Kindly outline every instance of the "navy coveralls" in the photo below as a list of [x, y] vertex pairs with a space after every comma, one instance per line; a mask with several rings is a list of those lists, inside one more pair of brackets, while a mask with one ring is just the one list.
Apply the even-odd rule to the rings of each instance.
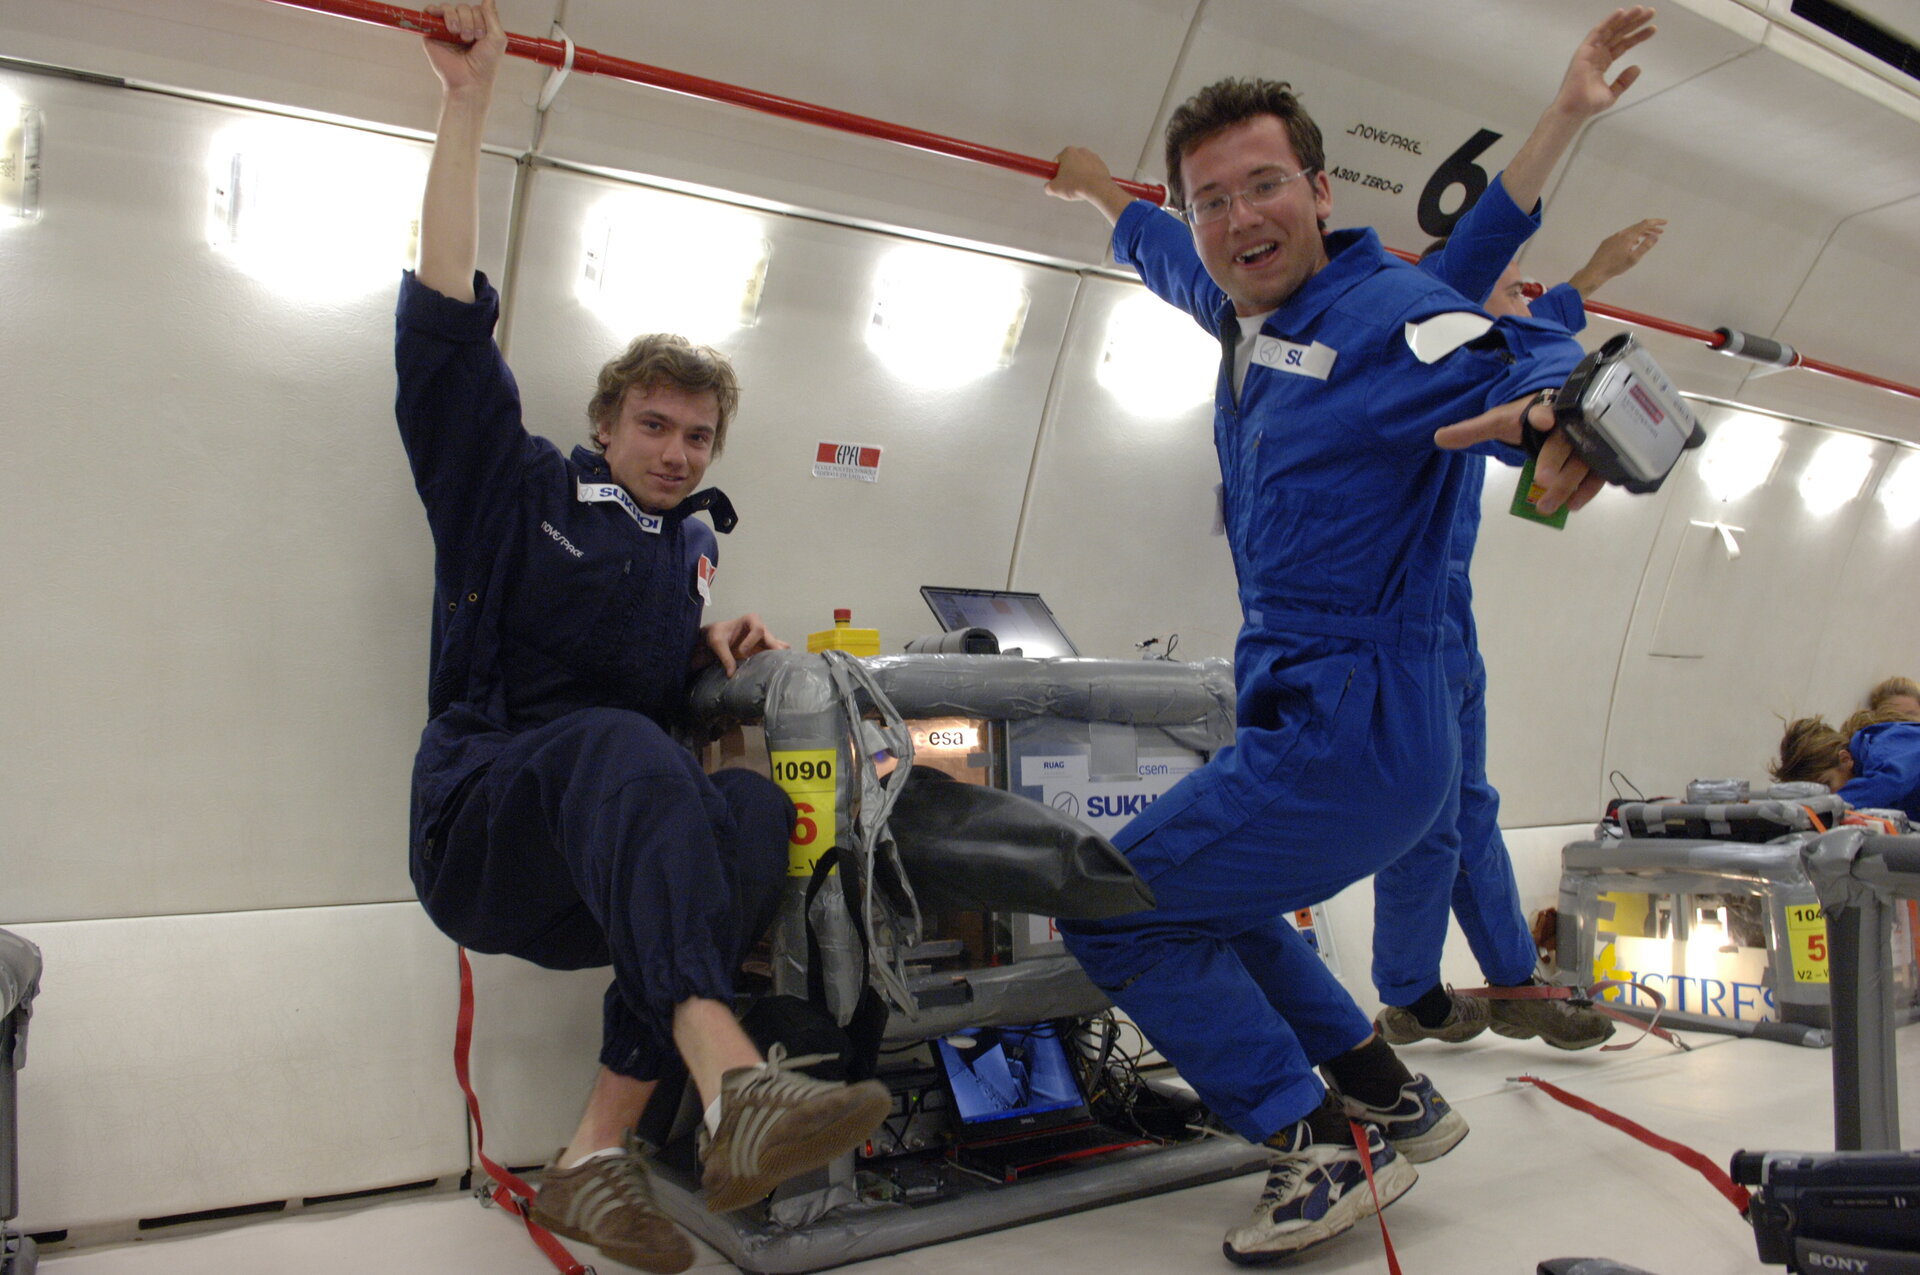
[[[1459, 723], [1461, 776], [1456, 795], [1417, 846], [1376, 873], [1372, 979], [1383, 1002], [1404, 1007], [1438, 984], [1450, 906], [1487, 981], [1508, 986], [1523, 983], [1533, 974], [1538, 958], [1498, 821], [1499, 797], [1486, 775], [1486, 668], [1478, 647], [1469, 572], [1480, 526], [1485, 458], [1466, 455], [1464, 490], [1456, 515], [1447, 585], [1445, 653]], [[1520, 211], [1498, 176], [1456, 225], [1444, 248], [1419, 264], [1466, 297], [1484, 301], [1525, 240], [1539, 227], [1539, 214]], [[1562, 283], [1531, 304], [1537, 329], [1551, 322], [1572, 332], [1585, 325], [1578, 291]]]
[[415, 888], [431, 919], [453, 939], [476, 951], [513, 954], [555, 970], [613, 965], [604, 1011], [602, 1064], [633, 1079], [659, 1079], [676, 1061], [669, 1026], [674, 1005], [693, 996], [730, 1002], [739, 957], [772, 919], [784, 880], [792, 807], [771, 781], [741, 770], [705, 776], [691, 753], [667, 734], [685, 710], [689, 664], [698, 646], [704, 584], [718, 559], [713, 530], [685, 516], [698, 494], [665, 516], [645, 513], [613, 481], [603, 455], [577, 447], [570, 457], [524, 429], [517, 386], [491, 338], [499, 296], [477, 273], [474, 303], [459, 303], [406, 275], [397, 307], [397, 418], [437, 554], [429, 717], [414, 764], [410, 865]]
[[[1257, 1142], [1312, 1111], [1324, 1092], [1311, 1069], [1364, 1041], [1371, 1024], [1284, 916], [1322, 900], [1407, 852], [1434, 822], [1458, 779], [1457, 727], [1441, 654], [1447, 562], [1465, 466], [1432, 443], [1433, 430], [1563, 380], [1579, 353], [1542, 349], [1515, 359], [1497, 331], [1430, 364], [1415, 358], [1405, 325], [1470, 306], [1439, 281], [1387, 257], [1371, 229], [1328, 235], [1329, 263], [1266, 320], [1238, 401], [1231, 390], [1231, 357], [1224, 358], [1216, 396], [1215, 437], [1224, 483], [1224, 514], [1244, 619], [1236, 645], [1237, 739], [1164, 795], [1114, 838], [1158, 898], [1155, 909], [1106, 921], [1061, 922], [1070, 951], [1206, 1100], [1241, 1135]], [[1240, 331], [1230, 302], [1205, 273], [1185, 228], [1150, 204], [1134, 202], [1114, 227], [1115, 256], [1230, 347]]]
[[1854, 761], [1854, 778], [1840, 788], [1839, 795], [1852, 806], [1867, 808], [1897, 808], [1905, 811], [1912, 818], [1920, 821], [1920, 723], [1884, 722], [1862, 728], [1849, 740], [1848, 749]]

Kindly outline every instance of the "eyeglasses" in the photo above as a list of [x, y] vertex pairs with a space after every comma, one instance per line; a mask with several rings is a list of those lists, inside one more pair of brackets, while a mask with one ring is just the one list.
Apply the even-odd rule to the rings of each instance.
[[1309, 168], [1289, 175], [1264, 177], [1241, 190], [1237, 194], [1215, 193], [1194, 201], [1180, 214], [1191, 225], [1201, 225], [1219, 220], [1227, 215], [1234, 198], [1239, 198], [1250, 207], [1262, 207], [1273, 204], [1283, 195], [1288, 184], [1315, 171]]

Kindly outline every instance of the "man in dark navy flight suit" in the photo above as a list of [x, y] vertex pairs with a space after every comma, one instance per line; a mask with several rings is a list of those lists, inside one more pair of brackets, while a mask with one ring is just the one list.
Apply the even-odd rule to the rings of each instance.
[[592, 444], [568, 455], [523, 428], [518, 390], [491, 337], [500, 298], [477, 271], [477, 161], [505, 34], [491, 1], [438, 10], [462, 45], [427, 41], [427, 55], [443, 86], [442, 112], [421, 214], [419, 271], [404, 280], [398, 308], [396, 415], [436, 547], [431, 713], [415, 762], [411, 866], [418, 895], [437, 926], [466, 946], [564, 969], [611, 964], [599, 1072], [577, 1131], [543, 1180], [532, 1219], [648, 1271], [677, 1272], [693, 1262], [692, 1245], [654, 1205], [645, 1165], [628, 1135], [662, 1079], [684, 1065], [707, 1108], [702, 1180], [710, 1210], [736, 1210], [864, 1142], [891, 1106], [880, 1084], [828, 1085], [783, 1069], [778, 1046], [764, 1061], [730, 1010], [738, 959], [771, 919], [784, 881], [793, 807], [769, 780], [740, 770], [708, 776], [667, 730], [683, 715], [691, 672], [717, 662], [730, 676], [741, 659], [784, 645], [753, 615], [701, 626], [718, 552], [713, 531], [689, 515], [705, 509], [725, 531], [734, 519], [723, 494], [695, 489], [721, 446], [739, 391], [725, 356], [670, 335], [643, 336], [603, 369], [589, 411]]

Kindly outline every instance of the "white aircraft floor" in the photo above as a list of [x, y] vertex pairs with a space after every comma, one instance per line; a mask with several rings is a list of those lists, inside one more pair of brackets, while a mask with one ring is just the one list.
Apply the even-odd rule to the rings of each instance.
[[[1735, 1149], [1816, 1150], [1832, 1146], [1830, 1051], [1689, 1033], [1694, 1051], [1682, 1054], [1651, 1038], [1628, 1052], [1566, 1054], [1489, 1035], [1463, 1046], [1419, 1046], [1406, 1051], [1411, 1066], [1428, 1072], [1473, 1125], [1473, 1134], [1445, 1159], [1422, 1167], [1420, 1183], [1385, 1214], [1406, 1275], [1531, 1274], [1540, 1259], [1602, 1255], [1660, 1275], [1714, 1275], [1761, 1270], [1747, 1223], [1693, 1169], [1508, 1078], [1528, 1071], [1702, 1152], [1724, 1168]], [[439, 1194], [344, 1211], [318, 1212], [202, 1234], [46, 1254], [40, 1263], [48, 1275], [198, 1275], [217, 1270], [312, 1275], [377, 1272], [477, 1275], [544, 1275], [552, 1269], [513, 1220], [465, 1195]], [[1073, 1275], [1234, 1270], [1219, 1253], [1222, 1233], [1250, 1211], [1261, 1183], [1250, 1176], [1036, 1223], [838, 1268], [847, 1275], [1001, 1275], [1015, 1271]], [[1379, 1229], [1370, 1221], [1287, 1266], [1329, 1274], [1386, 1270]], [[1920, 1146], [1920, 1025], [1898, 1033], [1903, 1147]], [[581, 1246], [573, 1246], [604, 1275], [629, 1269]], [[702, 1245], [696, 1271], [732, 1269], [716, 1252]]]

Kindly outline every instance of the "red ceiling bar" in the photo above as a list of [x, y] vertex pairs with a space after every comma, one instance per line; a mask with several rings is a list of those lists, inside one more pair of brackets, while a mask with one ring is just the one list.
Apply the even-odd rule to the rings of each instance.
[[[1619, 322], [1660, 331], [1699, 341], [1717, 352], [1725, 343], [1725, 338], [1717, 331], [1698, 328], [1644, 313], [1582, 299], [1588, 313]], [[1797, 354], [1792, 367], [1810, 370], [1863, 384], [1920, 400], [1920, 388]], [[1415, 253], [1389, 248], [1388, 253], [1415, 264], [1419, 259]]]
[[[740, 106], [770, 114], [1049, 179], [1057, 172], [1057, 163], [918, 129], [619, 58], [576, 46], [572, 69]], [[277, 3], [361, 20], [452, 41], [446, 27], [437, 16], [371, 0], [273, 0]], [[565, 65], [566, 49], [562, 42], [509, 33], [506, 53], [557, 68]], [[1167, 193], [1162, 186], [1123, 181], [1119, 185], [1137, 197], [1164, 204]]]
[[[1045, 179], [1053, 178], [1058, 166], [1053, 162], [855, 114], [627, 60], [575, 46], [573, 69], [743, 107], [811, 124], [875, 138], [947, 156], [979, 162]], [[438, 16], [373, 0], [270, 0], [277, 3], [451, 40], [450, 33]], [[1592, 301], [1586, 308], [1596, 315], [1697, 340], [1716, 350], [1723, 341], [1715, 332]], [[1795, 365], [1920, 400], [1920, 388], [1802, 356]], [[557, 69], [566, 63], [565, 43], [508, 33], [507, 53]], [[1163, 186], [1121, 180], [1118, 185], [1137, 197], [1163, 205], [1167, 196]], [[1407, 261], [1416, 260], [1413, 254], [1392, 250]]]

